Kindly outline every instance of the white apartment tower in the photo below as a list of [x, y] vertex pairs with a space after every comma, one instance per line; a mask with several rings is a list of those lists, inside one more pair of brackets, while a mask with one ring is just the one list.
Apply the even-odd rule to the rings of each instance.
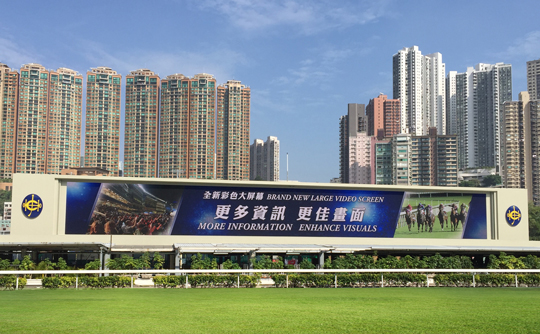
[[456, 89], [457, 71], [449, 71], [446, 80], [446, 134], [453, 135], [457, 134], [457, 126], [456, 105], [457, 95]]
[[266, 181], [279, 181], [280, 165], [279, 155], [280, 153], [280, 143], [277, 137], [269, 136], [266, 142], [260, 139], [255, 139], [253, 144], [250, 147], [250, 179], [253, 180], [259, 178]]
[[527, 89], [531, 100], [533, 101], [540, 100], [540, 59], [536, 60], [530, 61], [527, 62]]
[[501, 161], [500, 147], [501, 141], [500, 132], [502, 107], [504, 102], [512, 100], [512, 88], [511, 65], [499, 63], [493, 65], [479, 63], [474, 68], [469, 67], [465, 73], [455, 74], [455, 80], [448, 79], [449, 91], [455, 91], [455, 119], [448, 120], [451, 123], [456, 122], [456, 133], [458, 137], [458, 168], [491, 167], [501, 167]]
[[404, 48], [393, 56], [393, 98], [401, 100], [401, 132], [417, 135], [427, 135], [429, 127], [436, 127], [439, 134], [446, 134], [446, 110], [445, 67], [440, 53], [435, 53], [424, 56], [416, 45], [410, 48]]

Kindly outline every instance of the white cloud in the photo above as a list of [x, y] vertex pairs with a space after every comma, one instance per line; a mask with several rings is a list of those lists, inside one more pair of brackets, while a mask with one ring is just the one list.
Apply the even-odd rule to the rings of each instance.
[[28, 63], [34, 62], [38, 62], [38, 59], [30, 54], [27, 50], [24, 49], [9, 39], [0, 37], [0, 62], [4, 63], [10, 67], [18, 69], [21, 65]]
[[185, 51], [173, 52], [160, 52], [145, 50], [130, 50], [130, 52], [117, 52], [105, 50], [102, 46], [97, 43], [84, 41], [78, 47], [84, 47], [83, 53], [88, 60], [94, 64], [93, 66], [105, 66], [110, 67], [114, 70], [125, 75], [131, 71], [143, 68], [147, 68], [160, 75], [163, 79], [168, 75], [179, 73], [192, 77], [195, 74], [204, 72], [214, 75], [219, 83], [223, 83], [227, 80], [234, 79], [242, 80], [242, 78], [233, 78], [237, 67], [249, 65], [249, 61], [240, 53], [236, 51], [227, 49], [222, 49], [204, 50], [200, 52], [189, 52]]
[[387, 14], [388, 1], [367, 0], [347, 2], [325, 1], [321, 2], [293, 0], [270, 1], [262, 0], [206, 0], [199, 3], [200, 7], [205, 10], [213, 10], [225, 16], [232, 25], [248, 32], [282, 26], [292, 27], [294, 33], [309, 35], [323, 31], [365, 24], [376, 20]]
[[540, 56], [540, 31], [533, 31], [522, 37], [516, 40], [513, 45], [509, 47], [500, 55], [509, 58], [524, 57], [529, 60], [538, 59]]

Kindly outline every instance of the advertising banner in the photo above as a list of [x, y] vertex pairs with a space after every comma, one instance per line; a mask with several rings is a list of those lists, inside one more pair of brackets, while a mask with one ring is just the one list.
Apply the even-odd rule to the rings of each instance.
[[370, 190], [274, 188], [158, 185], [152, 184], [98, 183], [67, 182], [66, 234], [176, 235], [257, 236], [290, 236], [396, 238], [467, 238], [486, 239], [486, 194], [434, 193], [415, 193], [399, 191]]

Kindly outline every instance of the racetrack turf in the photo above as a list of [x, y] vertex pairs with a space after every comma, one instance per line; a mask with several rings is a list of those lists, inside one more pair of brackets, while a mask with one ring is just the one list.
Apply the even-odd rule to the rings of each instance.
[[0, 291], [0, 312], [1, 318], [0, 333], [253, 333], [531, 333], [540, 331], [540, 288], [432, 288], [398, 288], [250, 289], [219, 288], [215, 289], [163, 289], [41, 290]]

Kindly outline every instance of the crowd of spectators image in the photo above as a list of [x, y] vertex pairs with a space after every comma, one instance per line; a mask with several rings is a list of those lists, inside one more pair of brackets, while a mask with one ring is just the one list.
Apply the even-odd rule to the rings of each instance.
[[104, 205], [100, 205], [94, 212], [86, 234], [111, 234], [134, 235], [156, 235], [163, 234], [167, 231], [172, 219], [171, 213], [125, 213], [119, 212], [115, 207], [108, 207]]
[[175, 214], [167, 208], [172, 206], [165, 201], [153, 195], [147, 193], [139, 187], [131, 185], [123, 185], [111, 184], [103, 187], [89, 222], [87, 230], [87, 234], [98, 234], [141, 235], [154, 235], [169, 234], [171, 229]]

